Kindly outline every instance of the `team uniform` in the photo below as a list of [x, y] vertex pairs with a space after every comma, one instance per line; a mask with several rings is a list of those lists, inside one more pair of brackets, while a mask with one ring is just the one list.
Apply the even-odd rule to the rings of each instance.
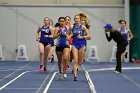
[[59, 27], [59, 33], [60, 35], [57, 40], [56, 47], [56, 51], [60, 51], [63, 52], [64, 48], [69, 48], [69, 44], [66, 36], [68, 32], [68, 30], [66, 26], [63, 33], [62, 30], [62, 29], [63, 28]]
[[82, 25], [81, 25], [77, 28], [76, 28], [74, 23], [72, 30], [73, 35], [72, 38], [73, 40], [72, 45], [76, 47], [78, 50], [84, 46], [86, 46], [86, 40], [84, 39], [79, 39], [78, 37], [79, 33], [82, 37], [84, 34], [84, 32], [82, 28]]
[[[50, 26], [46, 27], [44, 26], [43, 25], [40, 29], [41, 34], [39, 42], [43, 44], [44, 48], [45, 47], [48, 45], [49, 45], [53, 46], [54, 44], [54, 39], [50, 37], [46, 37], [45, 35], [51, 35]], [[43, 68], [44, 71], [48, 70], [47, 69], [45, 66], [41, 65], [40, 66], [40, 70]]]
[[41, 32], [41, 36], [39, 42], [43, 44], [44, 46], [45, 47], [50, 44], [52, 47], [54, 44], [54, 39], [50, 37], [45, 37], [45, 35], [51, 35], [50, 26], [46, 27], [44, 26], [42, 26], [40, 30]]
[[[86, 36], [86, 32], [84, 31], [82, 31], [81, 36]], [[87, 46], [87, 40], [85, 39], [84, 38], [85, 46]]]
[[120, 28], [120, 31], [122, 35], [125, 40], [128, 40], [128, 33], [129, 29]]
[[66, 35], [67, 35], [68, 31], [67, 27], [64, 28], [64, 32], [62, 32], [62, 29], [59, 25], [59, 33], [60, 35], [57, 40], [56, 47], [56, 51], [58, 51], [63, 52], [64, 48], [70, 48], [69, 45]]
[[[79, 34], [81, 36], [86, 36], [84, 35], [85, 33], [85, 32], [82, 28], [82, 24], [79, 25], [79, 27], [76, 27], [74, 23], [72, 30], [73, 35], [72, 38], [73, 40], [72, 45], [76, 47], [75, 48], [79, 51], [81, 48], [86, 46], [86, 40], [83, 38], [78, 38]], [[77, 76], [74, 76], [74, 81], [77, 81]], [[73, 69], [72, 72], [74, 75]], [[78, 68], [77, 66], [77, 70], [78, 72]]]
[[[85, 40], [85, 47], [84, 51], [86, 54], [87, 46], [87, 40]], [[84, 32], [83, 30], [81, 36], [86, 36], [85, 30]], [[84, 64], [85, 61], [85, 57], [83, 62]]]
[[[62, 52], [63, 54], [64, 49], [66, 48], [70, 48], [69, 45], [68, 40], [66, 35], [68, 34], [68, 30], [67, 27], [64, 27], [64, 31], [61, 30], [63, 29], [59, 26], [58, 25], [59, 31], [58, 29], [59, 37], [57, 38], [56, 47], [56, 52]], [[60, 70], [59, 77], [61, 79], [63, 78], [61, 77], [67, 78], [67, 77], [66, 73], [63, 73], [63, 76], [61, 71]], [[64, 71], [64, 69], [62, 70]], [[63, 56], [64, 55], [62, 55], [62, 56]], [[59, 65], [59, 62], [58, 63]], [[63, 62], [63, 64], [64, 64], [64, 63]]]

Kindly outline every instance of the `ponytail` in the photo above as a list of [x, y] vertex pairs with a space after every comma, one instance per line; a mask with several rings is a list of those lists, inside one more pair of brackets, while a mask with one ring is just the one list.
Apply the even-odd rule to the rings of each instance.
[[54, 27], [56, 27], [60, 26], [60, 23], [56, 23]]

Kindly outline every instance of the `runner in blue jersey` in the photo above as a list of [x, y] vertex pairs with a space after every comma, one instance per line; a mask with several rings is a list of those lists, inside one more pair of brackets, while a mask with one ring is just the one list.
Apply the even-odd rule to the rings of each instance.
[[[71, 29], [69, 33], [71, 37], [72, 36], [73, 41], [72, 44], [72, 49], [74, 60], [73, 67], [74, 81], [77, 81], [77, 70], [78, 66], [82, 64], [83, 63], [84, 53], [83, 51], [85, 50], [86, 42], [86, 40], [84, 39], [90, 38], [90, 34], [88, 30], [85, 26], [81, 24], [80, 16], [79, 15], [75, 15], [74, 20], [75, 22], [73, 26], [71, 26]], [[84, 32], [87, 34], [84, 36], [82, 36], [83, 31]]]
[[[68, 65], [69, 58], [69, 54], [70, 48], [69, 50], [70, 46], [69, 48], [68, 38], [69, 40], [68, 35], [68, 28], [66, 26], [65, 21], [65, 17], [60, 17], [58, 20], [59, 24], [58, 22], [58, 27], [56, 27], [54, 35], [54, 38], [57, 38], [56, 48], [56, 52], [58, 60], [59, 75], [59, 76], [61, 80], [64, 76], [65, 80], [67, 77], [66, 73], [66, 69]], [[63, 63], [63, 67], [62, 69], [62, 65]]]
[[[133, 35], [130, 29], [128, 27], [127, 29], [126, 21], [124, 20], [120, 20], [118, 21], [121, 25], [122, 26], [118, 29], [119, 33], [120, 31], [124, 39], [128, 41], [128, 44], [130, 42], [133, 37]], [[124, 62], [124, 59], [127, 58], [127, 52], [123, 52], [125, 53], [122, 53], [121, 58], [122, 62]]]
[[[90, 34], [89, 28], [90, 30], [89, 22], [89, 18], [87, 14], [83, 13], [79, 13], [78, 15], [80, 15], [81, 19], [81, 24], [84, 25], [88, 30]], [[86, 47], [84, 52], [84, 56], [86, 54], [87, 46], [87, 40], [89, 40], [92, 38], [87, 38], [89, 39], [86, 39]], [[82, 36], [85, 36], [87, 34], [84, 32], [83, 31]], [[84, 60], [85, 62], [85, 59]]]
[[[79, 13], [78, 15], [80, 16], [81, 20], [81, 24], [85, 26], [88, 30], [88, 32], [90, 27], [88, 23], [89, 23], [89, 17], [84, 13]], [[87, 47], [87, 40], [90, 40], [92, 38], [86, 38], [85, 41], [85, 50], [83, 51], [84, 55], [83, 59], [84, 57], [85, 59], [85, 55]], [[82, 31], [81, 36], [86, 36], [86, 35], [85, 31]], [[83, 63], [85, 60], [84, 58]], [[73, 69], [72, 72], [73, 74]], [[89, 33], [90, 33], [91, 32], [89, 32]], [[78, 69], [77, 70], [78, 72]]]
[[[53, 47], [52, 45], [48, 56], [48, 60], [50, 60], [52, 64], [54, 61], [54, 39], [53, 42]], [[55, 30], [54, 26], [53, 21], [51, 18], [50, 21], [49, 25], [53, 27], [53, 30]]]
[[49, 51], [51, 47], [52, 46], [53, 46], [54, 41], [53, 40], [53, 36], [54, 32], [52, 26], [49, 25], [49, 19], [50, 18], [46, 17], [44, 19], [44, 25], [40, 28], [38, 29], [37, 34], [38, 32], [37, 39], [39, 41], [38, 48], [39, 46], [40, 56], [40, 70], [42, 71], [46, 71], [47, 70], [46, 66], [48, 61], [48, 57]]

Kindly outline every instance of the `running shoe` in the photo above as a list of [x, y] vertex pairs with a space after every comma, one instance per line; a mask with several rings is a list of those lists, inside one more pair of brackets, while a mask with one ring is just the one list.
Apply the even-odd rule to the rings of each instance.
[[63, 77], [62, 73], [59, 73], [59, 79], [63, 80], [62, 79]]
[[73, 75], [73, 71], [72, 69], [72, 73]]
[[67, 75], [65, 74], [63, 74], [64, 79], [68, 78], [67, 77]]
[[51, 63], [55, 62], [54, 61], [54, 56], [52, 55], [53, 56], [51, 60]]
[[116, 70], [113, 72], [117, 74], [122, 73]]
[[44, 71], [47, 71], [47, 69], [48, 68], [44, 67]]
[[77, 68], [77, 71], [79, 71], [79, 68]]
[[68, 64], [67, 68], [67, 71], [70, 71], [70, 66]]
[[77, 77], [74, 77], [74, 81], [77, 81]]
[[41, 69], [43, 65], [42, 66], [41, 64], [39, 69]]
[[44, 67], [45, 66], [41, 65], [40, 66], [39, 70], [42, 71], [43, 71]]
[[72, 62], [72, 59], [70, 59], [70, 62]]

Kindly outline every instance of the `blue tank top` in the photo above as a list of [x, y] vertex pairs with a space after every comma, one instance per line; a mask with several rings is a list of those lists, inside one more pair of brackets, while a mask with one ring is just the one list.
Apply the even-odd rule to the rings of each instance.
[[[86, 36], [86, 32], [84, 31], [82, 31], [81, 36]], [[87, 46], [87, 40], [83, 39], [85, 40], [85, 46]]]
[[43, 26], [42, 26], [40, 30], [41, 30], [41, 34], [40, 41], [43, 42], [47, 42], [51, 44], [54, 44], [54, 39], [50, 37], [45, 37], [45, 35], [51, 35], [50, 26], [47, 27]]
[[128, 40], [128, 30], [126, 29], [121, 28], [120, 31], [122, 35], [125, 40]]
[[78, 36], [80, 33], [80, 36], [85, 36], [85, 31], [82, 30], [82, 25], [81, 25], [77, 28], [76, 29], [75, 24], [72, 29], [73, 37], [72, 35], [73, 40], [73, 44], [82, 45], [86, 45], [86, 40], [84, 39], [79, 39]]
[[58, 32], [60, 35], [57, 40], [57, 44], [56, 45], [60, 47], [64, 47], [68, 45], [69, 45], [66, 35], [67, 35], [68, 31], [67, 27], [65, 27], [63, 32], [62, 33], [62, 29], [59, 25], [58, 29], [59, 27], [59, 32]]

